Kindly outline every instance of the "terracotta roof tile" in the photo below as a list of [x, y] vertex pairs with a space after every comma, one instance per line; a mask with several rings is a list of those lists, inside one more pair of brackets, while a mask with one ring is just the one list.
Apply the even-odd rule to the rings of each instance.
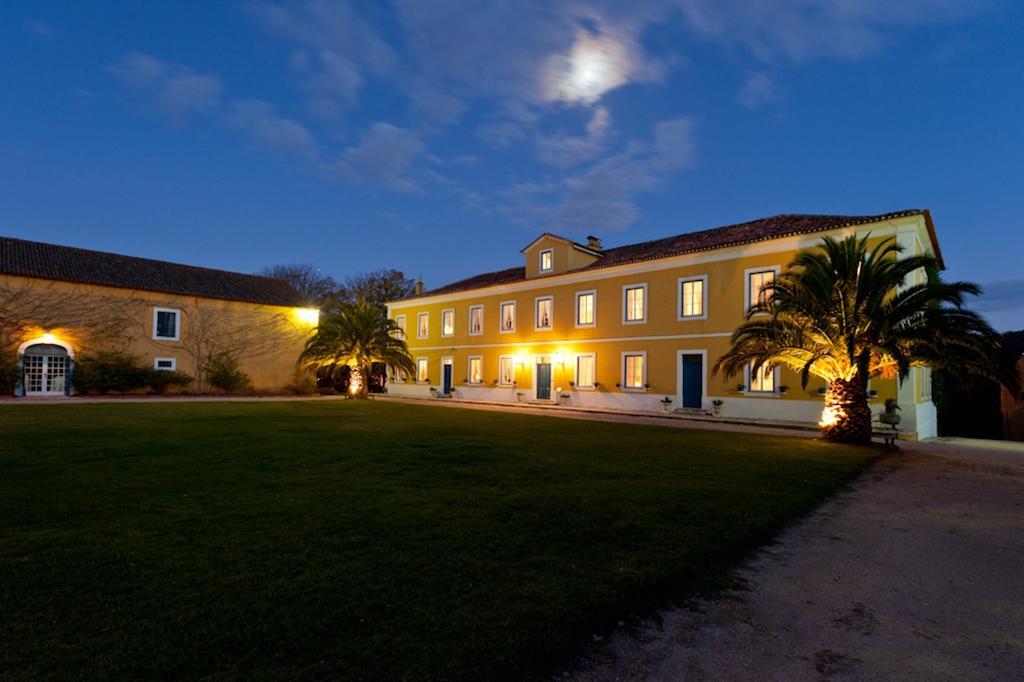
[[270, 278], [70, 247], [5, 237], [0, 237], [0, 274], [113, 287], [281, 306], [301, 306], [305, 303], [299, 293], [287, 282]]
[[[625, 264], [658, 259], [792, 236], [833, 230], [851, 226], [867, 224], [916, 215], [927, 215], [926, 211], [915, 209], [870, 216], [785, 214], [696, 232], [690, 232], [655, 240], [605, 249], [600, 259], [588, 266], [570, 272], [580, 272], [601, 269]], [[525, 268], [520, 267], [479, 275], [458, 281], [424, 293], [423, 297], [481, 288], [525, 280]]]

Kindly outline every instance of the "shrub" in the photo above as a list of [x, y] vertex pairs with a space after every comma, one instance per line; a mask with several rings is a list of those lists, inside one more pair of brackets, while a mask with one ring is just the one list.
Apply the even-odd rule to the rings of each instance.
[[157, 370], [151, 370], [151, 377], [149, 386], [155, 394], [164, 394], [169, 392], [176, 393], [181, 392], [193, 382], [193, 377], [186, 373], [175, 371]]
[[15, 357], [5, 354], [0, 359], [0, 395], [13, 395], [18, 382], [19, 376], [17, 361]]
[[211, 386], [227, 393], [244, 393], [252, 390], [251, 382], [249, 376], [240, 369], [237, 358], [229, 351], [222, 351], [211, 356], [207, 361], [204, 368], [207, 383]]
[[305, 372], [299, 371], [295, 373], [291, 382], [285, 386], [285, 390], [296, 395], [312, 395], [317, 393], [318, 388], [315, 378]]
[[99, 351], [94, 354], [81, 357], [75, 366], [72, 383], [79, 392], [104, 394], [113, 392], [122, 393], [146, 389], [150, 384], [154, 370], [144, 364], [138, 357], [123, 351]]
[[137, 392], [150, 392], [162, 394], [172, 389], [180, 390], [189, 385], [194, 378], [183, 372], [155, 370], [138, 357], [123, 351], [99, 351], [92, 355], [84, 356], [76, 363], [72, 381], [77, 391], [84, 393], [99, 394]]

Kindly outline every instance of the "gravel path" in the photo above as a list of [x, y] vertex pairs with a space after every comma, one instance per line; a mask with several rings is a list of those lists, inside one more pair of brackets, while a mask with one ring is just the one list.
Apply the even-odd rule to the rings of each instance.
[[808, 519], [783, 534], [777, 543], [753, 559], [740, 573], [749, 587], [684, 609], [665, 611], [633, 631], [616, 633], [561, 677], [584, 681], [627, 680], [879, 680], [1024, 680], [1024, 452], [967, 449], [953, 445], [914, 444], [883, 460]]

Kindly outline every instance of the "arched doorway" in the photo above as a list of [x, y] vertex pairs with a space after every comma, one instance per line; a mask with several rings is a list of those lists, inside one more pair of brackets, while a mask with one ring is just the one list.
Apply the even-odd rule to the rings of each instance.
[[19, 348], [19, 358], [22, 371], [22, 394], [28, 397], [37, 396], [53, 396], [70, 395], [74, 353], [67, 345], [47, 339], [27, 342]]

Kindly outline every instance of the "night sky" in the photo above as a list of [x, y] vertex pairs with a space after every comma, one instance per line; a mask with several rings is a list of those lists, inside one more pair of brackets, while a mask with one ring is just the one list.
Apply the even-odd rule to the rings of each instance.
[[277, 263], [311, 263], [334, 276], [394, 266], [434, 287], [472, 274], [521, 264], [519, 250], [543, 230], [578, 238], [597, 233], [608, 247], [780, 213], [879, 213], [908, 208], [931, 208], [951, 277], [981, 282], [988, 292], [976, 305], [1000, 329], [1024, 328], [1024, 233], [1019, 216], [1024, 189], [1024, 3], [974, 0], [687, 0], [618, 3], [395, 1], [394, 2], [255, 2], [3, 2], [0, 11], [0, 234], [242, 271]]

